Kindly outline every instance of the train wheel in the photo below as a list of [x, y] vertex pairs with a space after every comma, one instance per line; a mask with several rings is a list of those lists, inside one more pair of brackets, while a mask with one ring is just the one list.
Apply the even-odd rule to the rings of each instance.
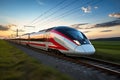
[[27, 43], [26, 46], [30, 47], [29, 43], [28, 45]]
[[55, 49], [48, 49], [48, 52], [57, 53], [55, 54], [60, 54], [61, 52], [59, 50]]

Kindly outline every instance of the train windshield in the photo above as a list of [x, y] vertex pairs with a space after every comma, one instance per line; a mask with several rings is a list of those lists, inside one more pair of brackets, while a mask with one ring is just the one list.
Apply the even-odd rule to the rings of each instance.
[[80, 42], [80, 44], [90, 44], [89, 40], [87, 38], [82, 32], [75, 30], [69, 30], [71, 31], [66, 31], [71, 37], [71, 38]]
[[71, 31], [67, 31], [67, 33], [68, 33], [76, 39], [87, 39], [81, 32], [77, 31], [73, 31], [75, 30]]
[[81, 32], [75, 29], [67, 27], [62, 27], [58, 29], [57, 27], [57, 31], [58, 31], [64, 34], [73, 40], [78, 41], [81, 45], [84, 44], [90, 44], [90, 43], [86, 36]]

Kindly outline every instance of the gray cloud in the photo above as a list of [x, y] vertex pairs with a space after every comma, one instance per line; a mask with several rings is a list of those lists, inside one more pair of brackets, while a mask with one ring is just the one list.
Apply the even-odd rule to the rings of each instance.
[[5, 31], [9, 30], [9, 27], [7, 26], [0, 25], [0, 31]]
[[102, 30], [104, 31], [99, 31], [102, 32], [111, 32], [113, 30]]
[[93, 25], [92, 27], [87, 27], [82, 29], [91, 29], [95, 27]]
[[108, 15], [109, 17], [120, 18], [120, 13], [113, 13]]
[[85, 31], [82, 33], [88, 33], [92, 31], [90, 31]]
[[85, 23], [81, 24], [77, 24], [71, 26], [74, 28], [79, 29], [90, 29], [94, 28], [94, 25], [88, 24], [89, 23]]
[[110, 27], [114, 27], [120, 25], [120, 19], [116, 19], [116, 20], [103, 23], [95, 24], [94, 25], [86, 23], [80, 24], [76, 24], [72, 25], [73, 28], [80, 29], [86, 29], [99, 28]]
[[0, 25], [0, 31], [5, 31], [9, 30], [13, 27], [17, 27], [16, 26], [15, 24], [11, 24], [7, 25], [6, 26], [4, 25]]
[[120, 25], [120, 19], [119, 19], [112, 21], [103, 23], [97, 24], [93, 27], [97, 27], [95, 28], [99, 27], [110, 27], [118, 25]]
[[76, 24], [70, 25], [74, 28], [79, 29], [83, 29], [83, 28], [79, 26], [86, 25], [89, 23], [83, 23], [81, 24]]

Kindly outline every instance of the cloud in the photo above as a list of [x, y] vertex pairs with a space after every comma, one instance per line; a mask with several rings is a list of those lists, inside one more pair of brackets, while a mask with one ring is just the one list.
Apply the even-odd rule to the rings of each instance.
[[103, 23], [97, 24], [93, 27], [112, 27], [118, 25], [120, 25], [120, 19], [119, 19], [112, 21]]
[[0, 31], [5, 31], [9, 30], [9, 27], [8, 26], [0, 25]]
[[120, 18], [120, 13], [114, 13], [112, 14], [107, 15], [110, 17], [119, 18]]
[[10, 24], [5, 26], [4, 25], [0, 25], [0, 31], [6, 31], [10, 29], [12, 29], [10, 28], [17, 26], [14, 24]]
[[25, 30], [19, 29], [18, 28], [18, 32], [25, 32]]
[[87, 6], [89, 7], [81, 7], [82, 11], [85, 13], [90, 13], [91, 11], [91, 6]]
[[35, 28], [35, 26], [30, 26], [32, 25], [28, 26], [30, 25], [26, 26], [28, 25], [24, 25], [24, 27], [31, 27]]
[[80, 26], [88, 24], [89, 23], [84, 23], [80, 24], [75, 24], [71, 25], [71, 27], [79, 29], [81, 29], [81, 27]]
[[76, 24], [72, 25], [73, 28], [80, 29], [90, 29], [94, 28], [94, 25], [88, 23], [84, 23], [82, 24]]
[[99, 31], [102, 32], [111, 32], [113, 30], [102, 30], [104, 31]]
[[14, 24], [10, 24], [6, 26], [10, 27], [9, 28], [18, 26]]
[[77, 29], [88, 29], [99, 28], [110, 27], [114, 27], [119, 25], [120, 27], [120, 19], [118, 19], [116, 20], [107, 22], [96, 24], [82, 23], [84, 24], [80, 23], [82, 24], [76, 24], [70, 26]]
[[85, 31], [82, 33], [88, 33], [92, 31], [90, 31]]
[[42, 1], [38, 0], [36, 0], [39, 5], [44, 5], [44, 3]]
[[96, 7], [95, 5], [94, 9], [98, 9], [97, 5]]
[[15, 30], [11, 30], [15, 32], [17, 31], [20, 32], [25, 32], [25, 30], [21, 29], [17, 29]]

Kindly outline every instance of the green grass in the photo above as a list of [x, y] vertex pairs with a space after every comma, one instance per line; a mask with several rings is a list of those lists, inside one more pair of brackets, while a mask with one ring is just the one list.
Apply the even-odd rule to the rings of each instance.
[[52, 68], [45, 66], [39, 62], [32, 58], [27, 55], [18, 49], [12, 46], [8, 43], [6, 41], [0, 40], [0, 80], [70, 80], [71, 78], [69, 76], [59, 72]]
[[91, 41], [94, 46], [96, 50], [95, 56], [94, 54], [93, 57], [99, 58], [105, 60], [111, 61], [115, 62], [120, 63], [120, 41]]

